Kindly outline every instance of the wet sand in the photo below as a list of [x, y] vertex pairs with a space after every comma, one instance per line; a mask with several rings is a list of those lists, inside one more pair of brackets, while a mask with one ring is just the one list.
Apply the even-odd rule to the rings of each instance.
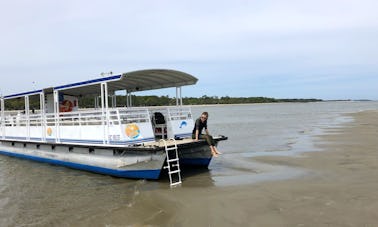
[[253, 157], [253, 160], [274, 165], [295, 167], [303, 170], [305, 174], [296, 178], [261, 182], [253, 184], [223, 187], [184, 187], [171, 190], [155, 190], [143, 193], [125, 218], [123, 211], [115, 211], [108, 221], [117, 225], [116, 217], [121, 215], [123, 220], [127, 219], [130, 224], [138, 225], [179, 226], [378, 226], [378, 111], [368, 111], [354, 114], [355, 121], [342, 128], [330, 129], [328, 135], [323, 135], [316, 139], [316, 146], [322, 148], [322, 151], [310, 152], [303, 153], [298, 156], [277, 156]]
[[324, 150], [319, 152], [304, 153], [301, 158], [279, 157], [261, 157], [256, 160], [274, 164], [286, 165], [299, 167], [309, 170], [311, 174], [299, 179], [295, 179], [279, 182], [263, 183], [258, 186], [262, 188], [252, 189], [251, 193], [259, 201], [256, 221], [251, 220], [252, 226], [265, 226], [269, 225], [276, 226], [378, 226], [378, 220], [378, 111], [367, 111], [353, 114], [355, 121], [340, 129], [331, 129], [332, 134], [321, 136], [315, 144]]

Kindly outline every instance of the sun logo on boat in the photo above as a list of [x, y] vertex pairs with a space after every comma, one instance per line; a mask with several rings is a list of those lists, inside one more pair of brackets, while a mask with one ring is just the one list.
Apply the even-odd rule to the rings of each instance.
[[52, 129], [51, 128], [47, 128], [47, 135], [50, 136], [52, 135]]
[[135, 139], [139, 137], [140, 135], [140, 130], [138, 126], [134, 123], [130, 124], [129, 123], [126, 127], [125, 132], [127, 136], [131, 139]]

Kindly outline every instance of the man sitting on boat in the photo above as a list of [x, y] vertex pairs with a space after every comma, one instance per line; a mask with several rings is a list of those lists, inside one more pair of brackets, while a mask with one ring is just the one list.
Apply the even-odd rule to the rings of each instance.
[[[217, 149], [215, 145], [215, 142], [212, 136], [211, 136], [207, 127], [208, 112], [203, 112], [200, 117], [196, 120], [194, 128], [192, 134], [192, 138], [196, 140], [194, 141], [198, 141], [200, 139], [205, 139], [209, 145], [211, 150], [211, 152], [214, 157], [218, 157], [219, 154], [221, 154]], [[205, 129], [206, 134], [202, 134], [202, 130]]]

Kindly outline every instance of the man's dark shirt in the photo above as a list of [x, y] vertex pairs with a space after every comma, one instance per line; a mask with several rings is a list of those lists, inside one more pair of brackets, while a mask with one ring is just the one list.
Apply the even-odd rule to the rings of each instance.
[[199, 136], [202, 132], [203, 128], [207, 129], [207, 120], [203, 122], [202, 122], [200, 118], [198, 118], [195, 123], [195, 124], [192, 134], [195, 135], [197, 128], [199, 131]]

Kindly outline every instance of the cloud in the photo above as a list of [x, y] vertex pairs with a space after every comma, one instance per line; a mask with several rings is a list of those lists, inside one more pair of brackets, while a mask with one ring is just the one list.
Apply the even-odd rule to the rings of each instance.
[[[346, 0], [320, 1], [233, 1], [113, 1], [75, 1], [53, 2], [44, 0], [30, 1], [16, 1], [3, 2], [0, 11], [0, 28], [2, 32], [0, 39], [0, 68], [3, 73], [0, 77], [11, 75], [18, 77], [28, 76], [42, 86], [88, 79], [104, 71], [121, 72], [151, 67], [157, 68], [168, 67], [190, 72], [201, 77], [199, 87], [205, 92], [205, 86], [211, 86], [214, 95], [230, 88], [216, 89], [225, 83], [234, 87], [231, 95], [248, 95], [248, 87], [254, 86], [250, 79], [256, 79], [265, 86], [266, 93], [272, 92], [269, 88], [273, 83], [275, 78], [282, 78], [289, 83], [297, 83], [298, 78], [338, 75], [339, 80], [350, 79], [347, 75], [365, 72], [374, 75], [378, 72], [378, 67], [375, 61], [378, 57], [378, 15], [375, 11], [378, 7], [378, 2], [369, 0], [357, 1]], [[24, 81], [18, 85], [19, 89], [30, 88], [30, 82]], [[13, 85], [6, 84], [4, 90], [11, 93], [16, 89]], [[289, 89], [282, 89], [282, 95]]]

